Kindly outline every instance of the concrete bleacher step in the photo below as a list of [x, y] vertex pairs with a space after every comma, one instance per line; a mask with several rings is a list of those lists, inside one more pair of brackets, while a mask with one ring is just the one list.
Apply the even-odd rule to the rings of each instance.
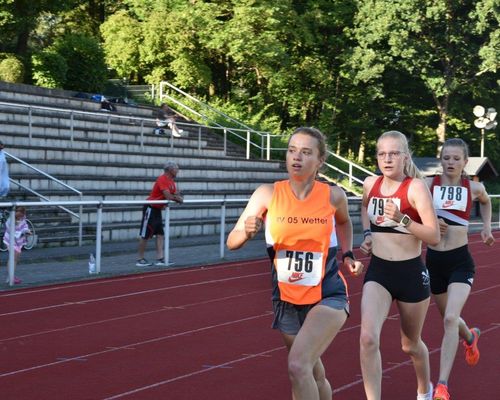
[[[98, 103], [71, 97], [74, 93], [37, 88], [26, 85], [5, 85], [0, 82], [0, 122], [2, 126], [1, 140], [6, 144], [6, 151], [82, 191], [84, 200], [142, 200], [146, 198], [165, 161], [169, 160], [177, 162], [182, 167], [176, 182], [186, 199], [219, 199], [228, 198], [247, 199], [258, 185], [285, 178], [286, 172], [282, 161], [267, 161], [256, 158], [245, 160], [246, 149], [229, 142], [225, 145], [222, 133], [192, 124], [184, 127], [185, 134], [180, 139], [153, 135], [154, 121], [152, 108], [137, 108], [117, 105], [119, 112], [107, 115], [100, 112]], [[170, 210], [171, 236], [176, 237], [215, 234], [220, 228], [220, 205], [187, 203], [181, 206], [172, 206]], [[37, 230], [40, 246], [63, 246], [77, 244], [78, 220], [60, 209], [34, 207], [27, 211]], [[141, 216], [141, 206], [123, 205], [103, 208], [103, 240], [108, 241], [136, 240]], [[26, 167], [9, 159], [11, 177], [54, 201], [79, 200], [73, 192], [48, 182]], [[82, 221], [85, 241], [95, 241], [96, 208], [85, 207]], [[245, 203], [226, 205], [226, 228], [235, 223]], [[33, 201], [34, 197], [12, 184], [11, 195], [13, 199]], [[93, 114], [81, 115], [77, 111], [92, 111]], [[59, 109], [36, 109], [36, 106], [50, 107]], [[69, 207], [76, 213], [78, 207]]]

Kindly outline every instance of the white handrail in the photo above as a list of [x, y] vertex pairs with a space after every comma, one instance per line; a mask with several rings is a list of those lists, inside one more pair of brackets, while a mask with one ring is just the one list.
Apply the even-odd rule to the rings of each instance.
[[[95, 253], [96, 261], [96, 271], [98, 274], [101, 270], [102, 221], [103, 206], [108, 205], [133, 205], [156, 204], [163, 204], [166, 206], [164, 251], [165, 259], [168, 265], [169, 254], [170, 218], [169, 214], [171, 205], [182, 206], [167, 200], [158, 200], [154, 201], [140, 200], [106, 200], [102, 201], [94, 200], [86, 201], [51, 201], [42, 203], [38, 202], [29, 202], [25, 201], [17, 202], [0, 202], [0, 208], [10, 208], [12, 213], [15, 212], [15, 206], [22, 206], [28, 207], [33, 206], [61, 206], [80, 205], [95, 206], [97, 215], [96, 226], [96, 249]], [[183, 204], [221, 204], [221, 223], [220, 246], [220, 257], [224, 258], [225, 223], [226, 217], [225, 208], [228, 203], [237, 203], [246, 204], [249, 198], [224, 198], [220, 199], [186, 199]], [[9, 244], [9, 264], [8, 268], [9, 278], [9, 283], [12, 287], [14, 283], [14, 265], [13, 261], [14, 253], [14, 242], [12, 239]], [[349, 196], [347, 200], [357, 202], [361, 201], [361, 197], [355, 196]], [[8, 229], [13, 233], [15, 228], [12, 222]], [[500, 198], [500, 194], [493, 194], [489, 198]], [[499, 216], [498, 227], [500, 230], [500, 206], [499, 209]], [[11, 234], [9, 238], [14, 238], [15, 235]]]
[[[51, 181], [56, 183], [77, 194], [82, 201], [83, 197], [83, 193], [75, 188], [71, 186], [49, 174], [41, 170], [4, 150], [4, 154], [9, 158], [14, 160], [29, 168], [39, 174], [42, 175]], [[79, 223], [79, 246], [81, 246], [83, 242], [83, 220], [82, 222], [83, 209], [80, 204], [78, 214], [64, 207], [60, 206], [58, 207], [78, 219]], [[15, 180], [9, 177], [9, 181], [38, 197], [44, 201], [48, 201], [48, 198], [44, 196], [32, 189], [23, 184], [19, 181], [15, 181]]]

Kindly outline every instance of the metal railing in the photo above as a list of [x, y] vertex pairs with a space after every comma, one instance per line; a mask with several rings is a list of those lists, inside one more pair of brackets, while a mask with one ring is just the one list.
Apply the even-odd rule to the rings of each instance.
[[[75, 188], [65, 183], [51, 175], [41, 170], [4, 150], [3, 149], [4, 154], [9, 158], [25, 166], [38, 174], [43, 176], [49, 180], [77, 194], [82, 202], [83, 197], [83, 193]], [[79, 224], [78, 233], [78, 242], [80, 247], [82, 245], [83, 231], [83, 206], [80, 204], [78, 213], [76, 213], [63, 206], [58, 206], [58, 208], [71, 215], [77, 219]], [[45, 202], [51, 202], [48, 198], [29, 187], [9, 177], [10, 182], [44, 201]]]
[[[74, 206], [78, 205], [81, 207], [85, 205], [90, 206], [95, 206], [97, 215], [96, 224], [95, 248], [96, 268], [96, 273], [101, 273], [102, 239], [103, 207], [107, 205], [133, 205], [156, 204], [165, 204], [164, 229], [164, 251], [165, 263], [169, 265], [170, 255], [170, 204], [177, 204], [166, 200], [151, 201], [141, 200], [128, 200], [110, 201], [48, 201], [43, 203], [35, 202], [6, 202], [0, 203], [0, 208], [10, 208], [13, 214], [16, 206], [23, 206], [27, 207], [34, 206]], [[219, 257], [224, 259], [225, 251], [226, 229], [226, 205], [230, 203], [235, 203], [245, 205], [249, 198], [226, 198], [222, 199], [212, 199], [184, 200], [184, 204], [220, 204]], [[10, 285], [14, 285], [14, 234], [10, 234], [8, 276]], [[351, 202], [357, 202], [362, 201], [360, 197], [351, 196], [347, 198]], [[14, 218], [11, 218], [10, 224], [8, 228], [13, 233], [15, 229], [14, 222]], [[500, 229], [500, 205], [499, 203], [498, 216], [498, 229]], [[500, 198], [500, 195], [494, 194], [489, 198]]]
[[[289, 135], [258, 131], [218, 110], [206, 103], [201, 101], [179, 88], [166, 81], [162, 81], [159, 85], [159, 89], [158, 94], [161, 101], [166, 98], [181, 108], [186, 110], [195, 116], [202, 119], [203, 123], [208, 123], [224, 130], [224, 142], [226, 147], [226, 135], [228, 132], [234, 135], [246, 143], [246, 158], [250, 158], [251, 147], [260, 150], [261, 158], [271, 160], [271, 151], [286, 151], [286, 144], [284, 140]], [[347, 171], [328, 163], [324, 163], [328, 169], [348, 178], [349, 186], [347, 187], [338, 182], [342, 186], [346, 189], [350, 187], [354, 187], [354, 183], [362, 186], [363, 180], [354, 176], [354, 170], [361, 172], [363, 176], [370, 175], [375, 175], [375, 173], [333, 152], [328, 151], [328, 155], [339, 161], [347, 164]], [[165, 91], [165, 87], [167, 87], [183, 97], [188, 99], [203, 109], [207, 110], [242, 128], [227, 128], [212, 120], [206, 115], [201, 113], [172, 96], [168, 95]], [[271, 147], [272, 138], [279, 138], [277, 142], [283, 145], [279, 147]], [[252, 140], [252, 135], [256, 135], [258, 139], [255, 143]], [[240, 135], [239, 132], [244, 132], [245, 136]]]

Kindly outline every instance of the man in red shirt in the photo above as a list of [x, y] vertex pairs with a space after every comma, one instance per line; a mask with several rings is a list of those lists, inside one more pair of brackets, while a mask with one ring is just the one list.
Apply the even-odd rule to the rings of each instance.
[[[164, 250], [163, 246], [164, 240], [164, 234], [162, 216], [162, 210], [166, 206], [163, 204], [145, 204], [143, 210], [143, 216], [140, 231], [140, 237], [138, 253], [139, 257], [136, 263], [136, 267], [146, 267], [154, 264], [145, 259], [145, 252], [147, 241], [151, 238], [156, 235], [156, 259], [154, 266], [166, 266], [164, 258]], [[176, 185], [174, 180], [179, 170], [178, 164], [169, 161], [164, 166], [164, 173], [157, 178], [150, 194], [147, 200], [170, 200], [179, 203], [183, 203], [183, 198], [177, 190]]]

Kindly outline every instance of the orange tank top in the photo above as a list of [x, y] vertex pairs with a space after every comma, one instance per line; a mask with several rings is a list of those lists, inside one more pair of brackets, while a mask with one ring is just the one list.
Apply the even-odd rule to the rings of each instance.
[[303, 200], [298, 200], [292, 191], [289, 180], [275, 182], [272, 199], [266, 215], [266, 240], [268, 252], [273, 265], [273, 299], [285, 301], [295, 304], [313, 304], [328, 296], [333, 289], [327, 279], [332, 276], [337, 276], [338, 268], [335, 258], [337, 243], [334, 218], [336, 210], [330, 203], [330, 189], [329, 185], [316, 181], [309, 195]]

